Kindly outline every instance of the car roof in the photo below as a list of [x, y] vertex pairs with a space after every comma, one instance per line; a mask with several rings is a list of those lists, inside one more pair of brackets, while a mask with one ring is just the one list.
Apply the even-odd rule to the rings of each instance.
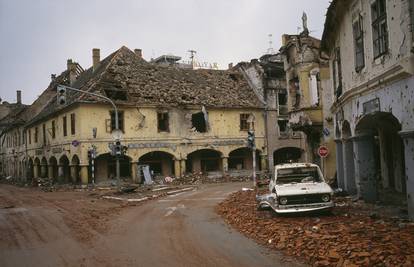
[[282, 164], [279, 164], [275, 166], [275, 169], [281, 169], [292, 168], [309, 167], [318, 167], [318, 165], [311, 163], [286, 163]]

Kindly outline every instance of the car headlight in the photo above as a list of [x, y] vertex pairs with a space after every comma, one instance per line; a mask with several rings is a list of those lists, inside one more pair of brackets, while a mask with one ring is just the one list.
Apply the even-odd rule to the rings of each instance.
[[326, 195], [322, 195], [322, 201], [325, 202], [329, 202], [330, 200], [330, 195], [328, 194], [324, 194]]
[[279, 199], [279, 203], [282, 205], [286, 205], [288, 201], [286, 197], [282, 197], [280, 198]]

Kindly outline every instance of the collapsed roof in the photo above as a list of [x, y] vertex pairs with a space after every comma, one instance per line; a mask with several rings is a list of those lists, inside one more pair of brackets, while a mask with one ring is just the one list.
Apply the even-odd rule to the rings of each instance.
[[[129, 49], [123, 46], [100, 62], [95, 71], [92, 67], [80, 74], [71, 86], [78, 89], [103, 95], [112, 98], [118, 105], [169, 106], [203, 106], [213, 108], [262, 108], [263, 106], [240, 72], [236, 70], [212, 70], [198, 69], [198, 70], [159, 66], [146, 61]], [[67, 84], [67, 71], [65, 71], [45, 90], [54, 92], [48, 97], [52, 99], [45, 107], [29, 124], [42, 119], [61, 109], [54, 97], [56, 93], [56, 86], [59, 79]], [[77, 92], [68, 91], [68, 105], [76, 103], [99, 103], [104, 101], [97, 97]]]

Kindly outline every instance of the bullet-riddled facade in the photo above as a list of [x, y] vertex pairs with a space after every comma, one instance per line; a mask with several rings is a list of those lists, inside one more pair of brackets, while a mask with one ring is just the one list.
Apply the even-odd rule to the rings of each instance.
[[332, 77], [330, 86], [333, 97], [333, 104], [331, 110], [334, 115], [337, 150], [338, 182], [351, 194], [357, 195], [367, 201], [403, 205], [407, 204], [409, 216], [414, 219], [414, 107], [414, 49], [413, 42], [414, 2], [410, 0], [395, 1], [373, 0], [371, 1], [333, 1], [328, 10], [322, 42], [322, 50], [330, 56], [330, 70]]

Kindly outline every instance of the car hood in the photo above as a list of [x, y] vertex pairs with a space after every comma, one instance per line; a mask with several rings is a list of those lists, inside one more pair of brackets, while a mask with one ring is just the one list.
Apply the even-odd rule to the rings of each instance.
[[330, 186], [326, 183], [299, 183], [295, 184], [290, 184], [276, 185], [275, 188], [276, 192], [278, 196], [296, 195], [309, 194], [331, 193], [333, 192]]

